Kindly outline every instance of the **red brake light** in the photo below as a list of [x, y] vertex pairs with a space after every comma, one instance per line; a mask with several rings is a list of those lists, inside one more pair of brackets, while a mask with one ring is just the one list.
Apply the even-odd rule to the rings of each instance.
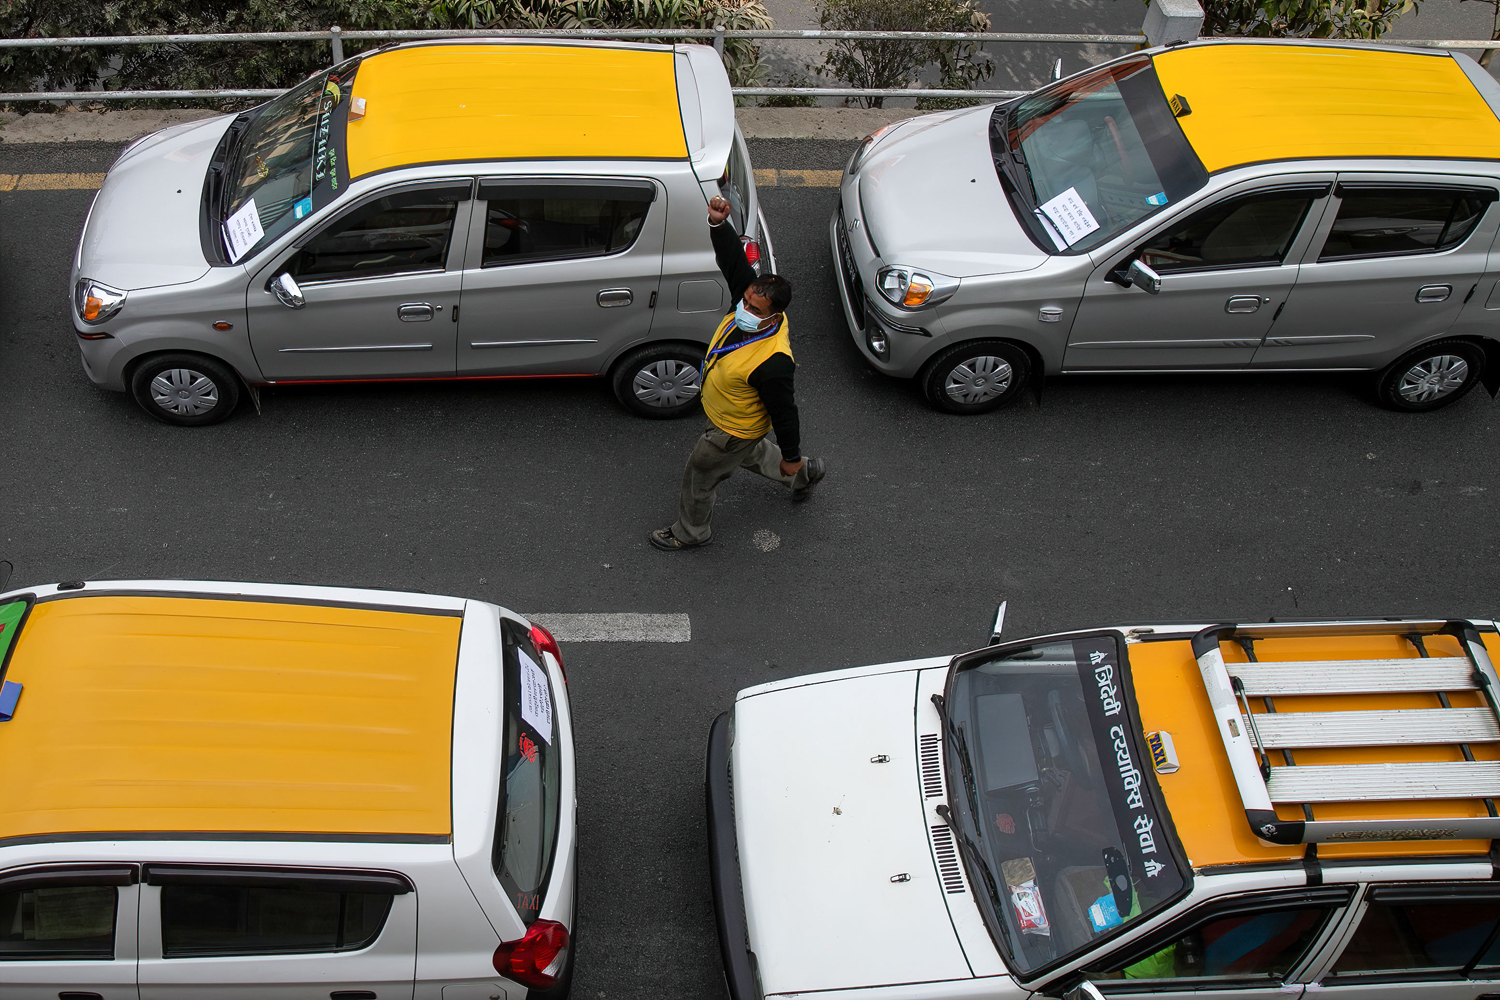
[[757, 241], [748, 237], [742, 237], [742, 245], [748, 262], [752, 265], [756, 264], [761, 258], [761, 251]]
[[518, 941], [501, 943], [494, 953], [493, 962], [496, 971], [529, 987], [544, 989], [555, 984], [565, 968], [569, 937], [567, 929], [559, 923], [547, 920], [535, 920], [528, 929], [524, 937]]
[[531, 638], [533, 643], [539, 651], [552, 654], [556, 659], [565, 683], [567, 681], [565, 668], [558, 644], [552, 635], [542, 626], [533, 623], [531, 627]]

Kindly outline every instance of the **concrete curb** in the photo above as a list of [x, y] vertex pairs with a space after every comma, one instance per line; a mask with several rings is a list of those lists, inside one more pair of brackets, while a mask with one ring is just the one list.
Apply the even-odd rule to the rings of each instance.
[[[69, 109], [53, 113], [0, 113], [0, 144], [43, 144], [85, 142], [124, 143], [168, 126], [212, 116], [218, 112], [199, 108], [163, 110], [129, 110], [93, 111]], [[857, 140], [890, 123], [916, 114], [912, 109], [818, 108], [739, 108], [736, 115], [747, 138]]]

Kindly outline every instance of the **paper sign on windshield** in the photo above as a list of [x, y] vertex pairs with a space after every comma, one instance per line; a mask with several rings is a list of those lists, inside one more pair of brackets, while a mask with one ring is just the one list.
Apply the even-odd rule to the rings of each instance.
[[231, 263], [237, 263], [264, 235], [255, 202], [253, 197], [223, 223], [225, 241], [229, 251]]
[[518, 648], [521, 716], [523, 721], [532, 727], [545, 742], [551, 744], [553, 722], [552, 703], [545, 672], [525, 651]]
[[1074, 187], [1070, 188], [1039, 207], [1042, 212], [1064, 242], [1070, 246], [1099, 229], [1100, 225]]

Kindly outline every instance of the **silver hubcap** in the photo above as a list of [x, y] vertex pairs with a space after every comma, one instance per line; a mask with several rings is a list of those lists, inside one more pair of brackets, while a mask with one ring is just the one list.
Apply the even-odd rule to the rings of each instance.
[[1010, 387], [1013, 377], [1013, 367], [1002, 358], [987, 355], [969, 359], [957, 365], [949, 372], [945, 381], [945, 389], [948, 396], [956, 401], [969, 404], [979, 403], [994, 399], [1004, 394]]
[[1423, 360], [1406, 371], [1401, 377], [1397, 390], [1403, 400], [1414, 403], [1428, 402], [1446, 396], [1462, 387], [1469, 375], [1469, 365], [1463, 358], [1451, 355], [1440, 355]]
[[654, 362], [637, 371], [633, 384], [634, 396], [645, 404], [658, 407], [675, 407], [688, 403], [699, 394], [701, 375], [698, 366], [669, 359]]
[[153, 401], [160, 408], [175, 415], [190, 416], [202, 415], [213, 409], [219, 403], [219, 388], [212, 379], [200, 372], [181, 368], [164, 370], [152, 379], [150, 386]]

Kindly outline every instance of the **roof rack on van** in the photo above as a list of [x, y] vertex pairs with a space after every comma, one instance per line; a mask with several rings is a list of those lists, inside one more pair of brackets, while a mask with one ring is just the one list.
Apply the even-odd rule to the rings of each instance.
[[[1469, 621], [1393, 619], [1319, 623], [1218, 624], [1201, 630], [1191, 642], [1252, 832], [1264, 841], [1281, 845], [1328, 842], [1500, 838], [1500, 822], [1494, 800], [1500, 797], [1500, 760], [1475, 760], [1470, 743], [1500, 743], [1500, 683], [1475, 624]], [[1387, 635], [1404, 638], [1414, 646], [1418, 657], [1281, 661], [1259, 661], [1255, 647], [1257, 639]], [[1457, 745], [1462, 761], [1296, 764], [1294, 749], [1415, 746]], [[1362, 812], [1371, 818], [1315, 819], [1314, 806], [1321, 803], [1368, 803], [1422, 800], [1482, 800], [1486, 815], [1459, 817], [1381, 817], [1378, 810], [1339, 808], [1339, 813]], [[1411, 693], [1434, 693], [1438, 708], [1277, 712], [1274, 699], [1279, 696], [1353, 696]], [[1464, 655], [1430, 655], [1423, 638], [1440, 635], [1455, 637]], [[1453, 707], [1448, 696], [1455, 692], [1479, 692], [1481, 707]], [[1247, 662], [1226, 662], [1220, 642], [1235, 641], [1245, 650]], [[1277, 816], [1276, 804], [1300, 804], [1305, 818], [1288, 821]], [[1252, 712], [1250, 698], [1264, 699], [1265, 712]], [[1282, 760], [1272, 765], [1273, 750]]]

